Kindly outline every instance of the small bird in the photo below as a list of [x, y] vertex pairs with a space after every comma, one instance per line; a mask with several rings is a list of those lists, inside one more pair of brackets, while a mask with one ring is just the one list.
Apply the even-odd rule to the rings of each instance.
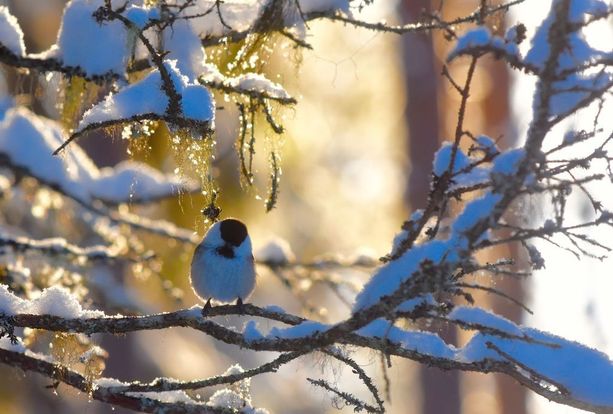
[[244, 300], [249, 297], [255, 287], [255, 272], [251, 241], [245, 225], [237, 219], [229, 218], [212, 225], [196, 249], [192, 258], [190, 278], [193, 290], [202, 299], [207, 301], [201, 313], [206, 314], [211, 306], [211, 299], [224, 303], [236, 302], [238, 306], [242, 306]]

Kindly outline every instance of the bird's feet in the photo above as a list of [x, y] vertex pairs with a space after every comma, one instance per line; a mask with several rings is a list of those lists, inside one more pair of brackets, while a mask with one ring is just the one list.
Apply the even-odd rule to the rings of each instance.
[[212, 307], [211, 303], [211, 299], [209, 298], [203, 307], [201, 313], [203, 317], [207, 317], [210, 310]]
[[238, 313], [242, 315], [243, 313], [244, 315], [244, 305], [242, 300], [243, 299], [239, 297], [236, 302], [236, 305], [238, 309]]

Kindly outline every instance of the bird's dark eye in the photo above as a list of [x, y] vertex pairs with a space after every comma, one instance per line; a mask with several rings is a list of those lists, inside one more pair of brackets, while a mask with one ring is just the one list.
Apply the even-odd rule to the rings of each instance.
[[226, 242], [234, 246], [238, 246], [244, 241], [248, 234], [246, 226], [240, 221], [235, 219], [227, 219], [220, 222], [220, 231], [222, 239]]
[[224, 244], [224, 245], [216, 249], [217, 253], [222, 256], [228, 258], [233, 258], [235, 257], [233, 249], [230, 245]]

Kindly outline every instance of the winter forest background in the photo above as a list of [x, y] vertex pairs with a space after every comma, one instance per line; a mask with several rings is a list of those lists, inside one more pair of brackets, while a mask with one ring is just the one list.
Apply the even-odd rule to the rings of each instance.
[[[1, 1], [0, 12], [0, 195], [0, 413], [134, 412], [275, 413], [363, 412], [416, 413], [530, 413], [613, 412], [611, 268], [611, 172], [613, 31], [611, 2], [595, 0], [513, 1], [236, 0], [52, 1]], [[216, 218], [236, 217], [248, 224], [258, 268], [258, 285], [246, 308], [217, 305], [205, 319], [188, 283], [188, 270], [194, 247]]]

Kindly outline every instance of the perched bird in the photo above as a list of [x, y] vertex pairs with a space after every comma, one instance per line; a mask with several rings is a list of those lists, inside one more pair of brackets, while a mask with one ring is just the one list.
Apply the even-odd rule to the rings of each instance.
[[203, 309], [203, 315], [211, 306], [211, 299], [224, 303], [236, 301], [237, 305], [242, 306], [243, 300], [247, 299], [254, 289], [255, 283], [255, 272], [251, 241], [246, 227], [241, 221], [230, 218], [216, 223], [211, 226], [200, 243], [195, 250], [192, 260], [190, 278], [193, 290], [206, 304]]

